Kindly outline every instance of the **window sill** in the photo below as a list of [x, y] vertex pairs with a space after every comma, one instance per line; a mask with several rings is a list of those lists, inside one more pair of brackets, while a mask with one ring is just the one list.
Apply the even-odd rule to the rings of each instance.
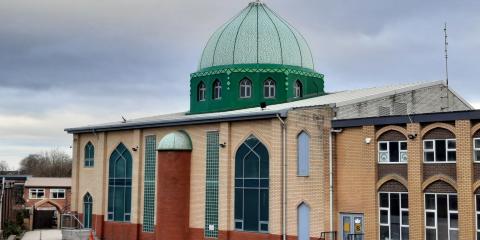
[[452, 161], [448, 162], [425, 162], [425, 161], [422, 163], [427, 164], [456, 164], [456, 160], [455, 162], [450, 162]]
[[409, 163], [407, 162], [378, 162], [378, 164], [383, 165], [406, 165]]

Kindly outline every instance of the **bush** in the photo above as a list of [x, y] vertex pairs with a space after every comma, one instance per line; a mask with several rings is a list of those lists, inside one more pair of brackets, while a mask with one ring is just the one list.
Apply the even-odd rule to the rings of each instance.
[[22, 234], [22, 229], [20, 225], [18, 225], [15, 223], [10, 221], [6, 221], [4, 224], [4, 228], [3, 235], [5, 237], [7, 237], [11, 235], [19, 235], [21, 232]]

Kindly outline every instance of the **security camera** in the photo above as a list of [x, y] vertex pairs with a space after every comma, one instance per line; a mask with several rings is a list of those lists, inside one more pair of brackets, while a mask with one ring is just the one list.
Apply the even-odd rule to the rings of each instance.
[[411, 140], [415, 139], [417, 136], [416, 132], [415, 134], [408, 134], [408, 138]]
[[135, 146], [137, 147], [132, 147], [132, 151], [137, 151], [139, 148], [139, 146]]

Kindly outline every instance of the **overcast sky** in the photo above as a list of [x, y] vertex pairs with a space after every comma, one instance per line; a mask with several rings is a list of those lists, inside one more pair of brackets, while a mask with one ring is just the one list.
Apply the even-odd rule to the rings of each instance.
[[[134, 0], [87, 0], [77, 1], [55, 0], [2, 0], [0, 4], [0, 160], [8, 161], [13, 167], [18, 166], [18, 161], [29, 154], [58, 147], [70, 152], [71, 136], [63, 132], [63, 128], [119, 120], [121, 115], [130, 118], [189, 110], [189, 74], [196, 70], [202, 51], [209, 37], [216, 29], [248, 4], [249, 0]], [[327, 91], [368, 87], [398, 83], [444, 79], [443, 38], [443, 25], [446, 20], [449, 26], [450, 68], [451, 86], [475, 106], [480, 106], [479, 86], [480, 66], [480, 1], [412, 0], [264, 0], [267, 4], [293, 25], [305, 36], [313, 52], [316, 70], [325, 74]]]

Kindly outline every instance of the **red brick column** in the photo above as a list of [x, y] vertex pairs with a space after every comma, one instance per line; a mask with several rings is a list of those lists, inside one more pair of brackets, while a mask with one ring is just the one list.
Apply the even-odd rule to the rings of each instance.
[[158, 151], [158, 166], [157, 189], [157, 212], [156, 235], [156, 240], [188, 239], [189, 227], [189, 204], [191, 156], [191, 151]]
[[414, 138], [408, 140], [408, 186], [409, 208], [409, 239], [424, 239], [424, 230], [425, 226], [424, 221], [424, 211], [423, 198], [424, 198], [422, 186], [423, 180], [423, 156], [422, 137], [420, 133], [422, 127], [417, 123], [412, 123], [407, 125], [407, 130], [408, 134], [418, 135]]

